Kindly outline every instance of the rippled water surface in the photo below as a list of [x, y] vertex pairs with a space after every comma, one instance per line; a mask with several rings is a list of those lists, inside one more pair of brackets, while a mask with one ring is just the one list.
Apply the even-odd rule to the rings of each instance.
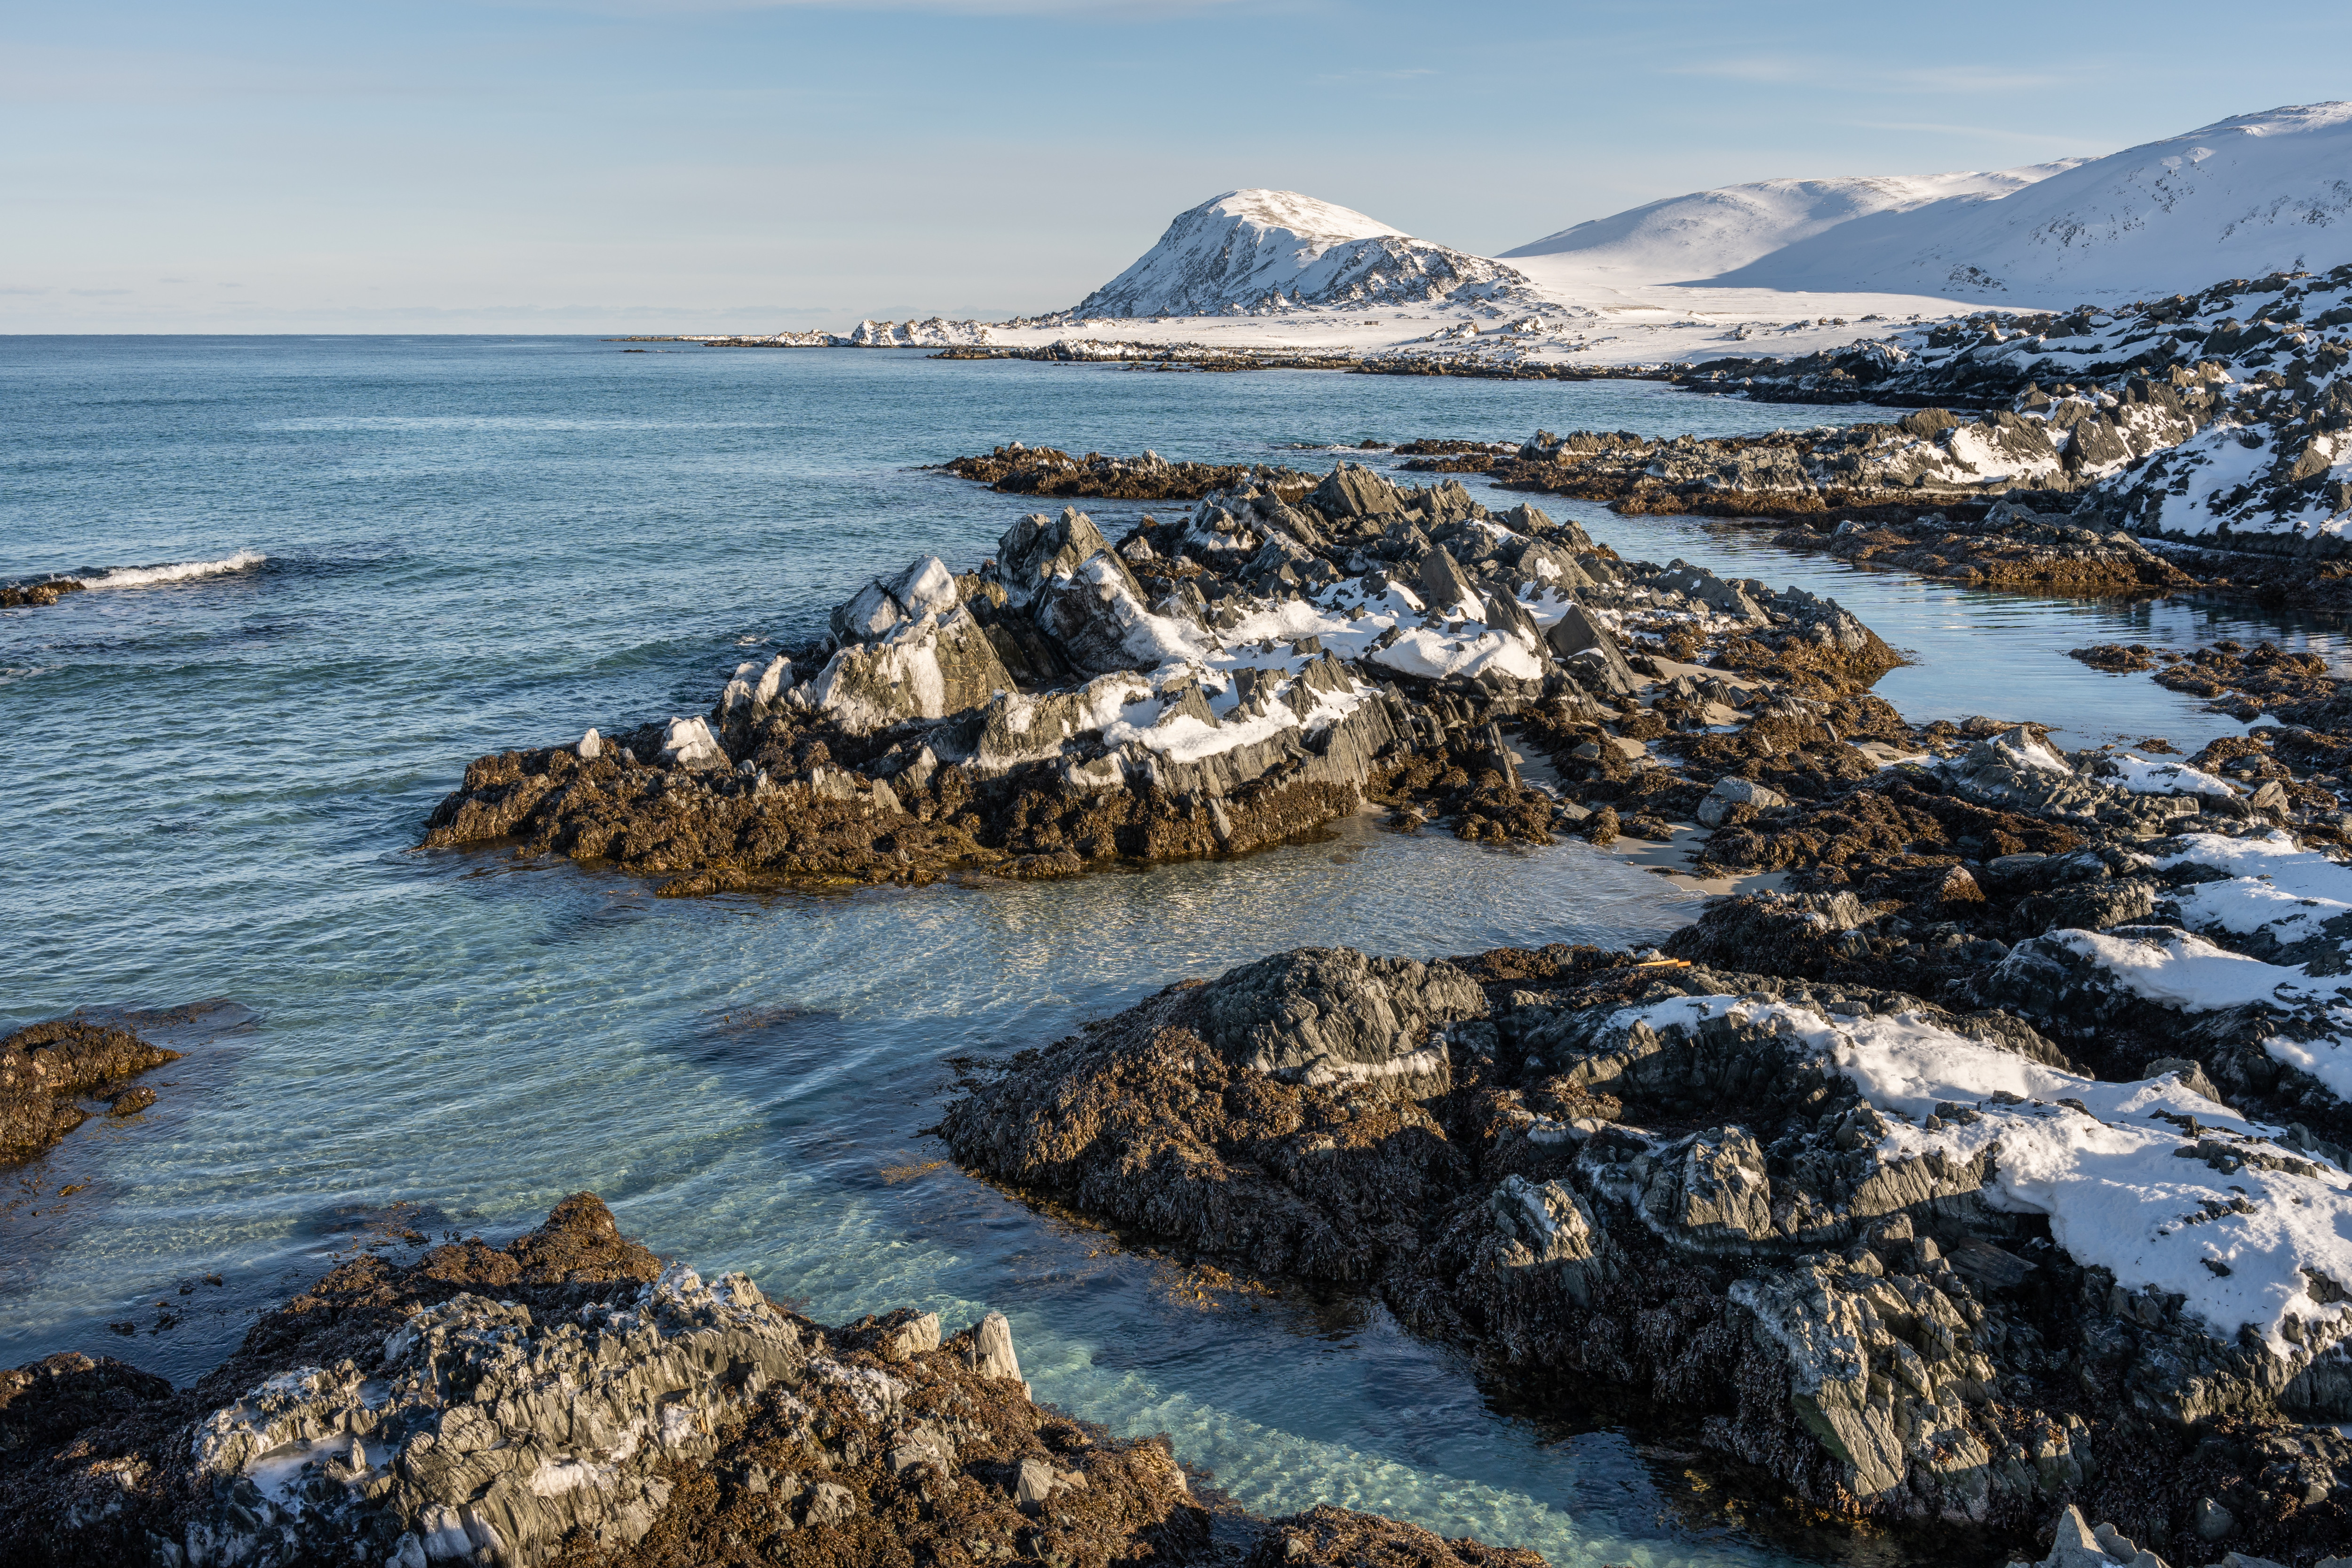
[[[405, 1201], [426, 1229], [516, 1230], [578, 1188], [604, 1194], [632, 1232], [708, 1269], [743, 1268], [825, 1320], [918, 1302], [961, 1324], [990, 1305], [1008, 1311], [1038, 1395], [1129, 1433], [1161, 1431], [1250, 1506], [1282, 1512], [1325, 1499], [1542, 1550], [1561, 1564], [1782, 1561], [1707, 1500], [1673, 1451], [1593, 1422], [1541, 1421], [1362, 1303], [1226, 1294], [958, 1174], [927, 1137], [961, 1057], [1036, 1045], [1171, 981], [1306, 942], [1435, 955], [1506, 943], [1654, 942], [1694, 912], [1684, 894], [1580, 844], [1507, 852], [1346, 825], [1320, 844], [1073, 882], [659, 901], [639, 882], [484, 853], [415, 852], [422, 818], [476, 753], [702, 706], [747, 648], [806, 633], [861, 577], [930, 549], [967, 565], [1026, 507], [918, 467], [1010, 439], [1171, 456], [1328, 464], [1283, 446], [1589, 427], [1725, 433], [1867, 413], [1758, 407], [1642, 386], [1300, 374], [1169, 374], [861, 353], [623, 352], [588, 340], [0, 340], [0, 577], [267, 556], [236, 572], [93, 590], [47, 610], [0, 613], [0, 719], [11, 738], [0, 907], [0, 1022], [223, 997], [234, 1005], [170, 1026], [188, 1058], [156, 1075], [163, 1101], [137, 1123], [92, 1126], [14, 1181], [0, 1219], [0, 1365], [68, 1347], [111, 1351], [185, 1379], [233, 1344], [253, 1306], [317, 1269], [367, 1214]], [[2137, 678], [2099, 677], [2063, 656], [2084, 641], [2280, 637], [2336, 651], [2335, 627], [2218, 616], [2187, 605], [2071, 604], [1942, 589], [1774, 550], [1765, 532], [1559, 503], [1630, 556], [1685, 559], [1833, 594], [1919, 660], [1880, 688], [1915, 719], [1985, 712], [2062, 723], [2073, 742], [2163, 733], [2184, 745], [2237, 727]], [[1146, 509], [1105, 504], [1107, 529]]]

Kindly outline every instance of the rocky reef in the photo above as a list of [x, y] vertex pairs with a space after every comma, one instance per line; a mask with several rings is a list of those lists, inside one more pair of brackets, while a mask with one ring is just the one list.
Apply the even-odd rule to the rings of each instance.
[[[1530, 505], [1493, 515], [1454, 481], [1420, 490], [1344, 463], [1306, 490], [1287, 472], [1258, 471], [1171, 521], [1147, 520], [1115, 545], [1077, 510], [1024, 518], [972, 573], [925, 556], [838, 606], [826, 639], [741, 665], [708, 713], [478, 760], [426, 825], [429, 847], [498, 841], [669, 877], [668, 892], [709, 892], [782, 878], [922, 881], [961, 868], [1020, 877], [1070, 875], [1105, 862], [1237, 853], [1286, 840], [1377, 802], [1403, 827], [1442, 819], [1470, 838], [1541, 842], [1590, 816], [1554, 785], [1520, 777], [1513, 739], [1569, 753], [1611, 742], [1600, 771], [1618, 778], [1653, 767], [1643, 739], [1679, 728], [1738, 730], [1780, 703], [1859, 691], [1899, 661], [1882, 641], [1832, 601], [1689, 567], [1629, 563]], [[1720, 653], [1720, 670], [1659, 665], [1647, 647], [1675, 662]]]
[[362, 1255], [263, 1315], [232, 1359], [188, 1389], [108, 1358], [66, 1353], [0, 1374], [0, 1559], [12, 1564], [113, 1563], [177, 1568], [455, 1562], [486, 1564], [973, 1564], [1017, 1559], [1093, 1568], [1114, 1563], [1346, 1564], [1380, 1561], [1452, 1568], [1539, 1568], [1540, 1559], [1327, 1506], [1279, 1521], [1256, 1518], [1193, 1484], [1160, 1441], [1126, 1441], [1032, 1402], [1006, 1319], [995, 1313], [946, 1335], [936, 1314], [904, 1310], [828, 1329], [772, 1301], [742, 1274], [709, 1281], [625, 1237], [604, 1204], [586, 1193], [561, 1203], [541, 1228], [501, 1248], [475, 1240], [436, 1247], [406, 1268]]
[[0, 1038], [0, 1167], [31, 1161], [53, 1146], [93, 1114], [85, 1102], [103, 1102], [110, 1116], [130, 1117], [155, 1103], [155, 1090], [133, 1085], [131, 1079], [153, 1068], [180, 1058], [181, 1052], [155, 1047], [131, 1031], [69, 1017], [29, 1026]]
[[87, 585], [78, 579], [69, 577], [52, 577], [47, 579], [0, 584], [0, 609], [25, 607], [47, 607], [56, 605], [67, 594], [83, 591]]
[[950, 1108], [942, 1130], [964, 1165], [1144, 1235], [1272, 1277], [1373, 1290], [1412, 1329], [1466, 1348], [1527, 1387], [1677, 1412], [1720, 1462], [1759, 1468], [1829, 1513], [1912, 1527], [1965, 1525], [2018, 1543], [2074, 1502], [2179, 1563], [2241, 1551], [2306, 1565], [2352, 1541], [2352, 871], [2325, 847], [2344, 841], [2340, 768], [2352, 742], [2222, 742], [2190, 761], [2113, 748], [2062, 754], [2032, 727], [1906, 726], [1877, 715], [1887, 764], [1842, 765], [1833, 732], [1785, 752], [1709, 757], [1717, 735], [1678, 732], [1704, 822], [1703, 869], [1783, 874], [1781, 890], [1722, 898], [1657, 952], [1507, 949], [1433, 963], [1304, 949], [1172, 989], [986, 1078]]
[[1214, 490], [1247, 484], [1268, 489], [1294, 503], [1315, 487], [1319, 477], [1294, 469], [1169, 461], [1150, 449], [1134, 458], [1119, 458], [1091, 451], [1080, 458], [1052, 447], [1025, 446], [1016, 442], [996, 447], [985, 456], [958, 458], [941, 466], [944, 470], [1009, 494], [1132, 500], [1197, 500]]

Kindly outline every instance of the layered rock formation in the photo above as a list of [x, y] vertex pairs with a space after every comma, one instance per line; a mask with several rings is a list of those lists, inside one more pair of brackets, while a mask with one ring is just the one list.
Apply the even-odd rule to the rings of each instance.
[[1006, 1320], [997, 1313], [948, 1335], [935, 1314], [905, 1310], [828, 1330], [769, 1300], [741, 1274], [710, 1282], [623, 1237], [604, 1205], [584, 1193], [563, 1202], [540, 1229], [502, 1249], [472, 1241], [437, 1248], [405, 1268], [372, 1256], [348, 1263], [261, 1319], [233, 1359], [187, 1391], [110, 1359], [65, 1353], [0, 1376], [0, 1556], [25, 1564], [289, 1565], [328, 1563], [534, 1564], [968, 1563], [1023, 1559], [1099, 1568], [1113, 1562], [1229, 1563], [1254, 1551], [1277, 1563], [1349, 1563], [1366, 1543], [1404, 1542], [1431, 1563], [1530, 1568], [1538, 1560], [1335, 1509], [1268, 1522], [1192, 1489], [1163, 1443], [1126, 1441], [1031, 1403]]
[[[1733, 738], [1680, 731], [1682, 779], [1715, 827], [1703, 864], [1788, 874], [1786, 891], [1722, 899], [1657, 954], [1507, 950], [1424, 965], [1311, 949], [1178, 986], [989, 1080], [951, 1107], [943, 1130], [964, 1164], [1171, 1243], [1276, 1276], [1375, 1289], [1411, 1327], [1469, 1347], [1527, 1386], [1601, 1387], [1694, 1417], [1716, 1456], [1764, 1468], [1817, 1505], [1847, 1517], [1971, 1522], [2022, 1542], [2075, 1500], [2176, 1563], [2207, 1563], [2233, 1549], [2301, 1565], [2352, 1544], [2352, 1449], [2335, 1427], [2352, 1415], [2352, 871], [2323, 851], [2344, 828], [2336, 774], [2352, 744], [2307, 741], [2185, 761], [2116, 750], [2062, 754], [2032, 728], [1908, 726], [1881, 715], [1872, 745], [1903, 745], [1913, 760], [1844, 765], [1819, 714], [1790, 713], [1790, 758], [1759, 718]], [[1867, 724], [1867, 696], [1825, 699]]]
[[[1626, 563], [1532, 506], [1492, 515], [1455, 483], [1409, 490], [1345, 463], [1312, 487], [1263, 473], [1113, 543], [1077, 510], [1022, 519], [977, 572], [957, 574], [933, 556], [867, 585], [835, 611], [827, 640], [740, 666], [710, 711], [606, 738], [479, 759], [427, 825], [435, 847], [513, 837], [525, 848], [679, 876], [669, 891], [707, 891], [779, 876], [921, 880], [965, 868], [1018, 876], [1069, 875], [1098, 862], [1239, 852], [1286, 839], [1374, 801], [1393, 807], [1402, 826], [1443, 818], [1471, 837], [1542, 841], [1584, 809], [1518, 777], [1505, 724], [1570, 750], [1594, 735], [1739, 725], [1775, 697], [1859, 690], [1897, 662], [1886, 646], [1830, 600], [1721, 580], [1694, 567]], [[1727, 677], [1634, 669], [1620, 642], [1645, 632], [1681, 660], [1720, 648]], [[1638, 742], [1616, 761], [1620, 773], [1651, 766]]]
[[24, 1163], [44, 1152], [92, 1115], [85, 1101], [105, 1102], [109, 1116], [132, 1116], [155, 1103], [155, 1091], [131, 1083], [138, 1075], [181, 1057], [181, 1052], [157, 1047], [127, 1030], [67, 1018], [30, 1026], [0, 1038], [0, 1166]]

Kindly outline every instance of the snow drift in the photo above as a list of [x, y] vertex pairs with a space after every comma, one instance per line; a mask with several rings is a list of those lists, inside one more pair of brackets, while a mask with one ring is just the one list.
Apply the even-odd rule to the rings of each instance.
[[1246, 189], [1228, 192], [1180, 215], [1152, 249], [1066, 314], [1074, 318], [1265, 313], [1313, 305], [1372, 305], [1518, 297], [1528, 281], [1508, 266], [1408, 236], [1363, 214], [1286, 190]]
[[1595, 270], [1646, 279], [1704, 279], [1743, 266], [1853, 220], [1885, 212], [1903, 212], [1956, 198], [1977, 200], [2004, 196], [2081, 163], [2075, 159], [1998, 172], [1960, 172], [1927, 175], [1764, 181], [1697, 192], [1647, 204], [1607, 217], [1590, 220], [1501, 254], [1507, 258], [1570, 256]]
[[1977, 296], [2010, 302], [2057, 303], [2196, 291], [2217, 279], [2326, 269], [2352, 260], [2352, 102], [2338, 101], [2243, 115], [2064, 169], [2004, 195], [1971, 195], [1859, 216], [1711, 278], [1716, 286], [1822, 291], [1844, 290]]

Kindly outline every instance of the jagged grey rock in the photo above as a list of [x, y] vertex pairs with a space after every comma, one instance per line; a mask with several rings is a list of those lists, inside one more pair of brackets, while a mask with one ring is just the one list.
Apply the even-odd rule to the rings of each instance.
[[1440, 1032], [1447, 1024], [1485, 1015], [1485, 995], [1470, 979], [1448, 964], [1371, 958], [1349, 949], [1307, 949], [1277, 955], [1234, 971], [1211, 984], [1204, 1000], [1203, 1037], [1231, 1060], [1258, 1071], [1309, 1083], [1355, 1081], [1376, 1085], [1411, 1099], [1444, 1091], [1451, 1083], [1449, 1057]]
[[409, 1565], [455, 1558], [518, 1564], [538, 1562], [575, 1529], [606, 1547], [640, 1539], [670, 1495], [663, 1466], [709, 1454], [726, 1415], [772, 1384], [796, 1386], [812, 1375], [857, 1378], [866, 1396], [885, 1405], [895, 1396], [889, 1380], [824, 1361], [740, 1274], [708, 1285], [690, 1269], [673, 1265], [626, 1307], [588, 1306], [571, 1318], [541, 1321], [525, 1306], [465, 1294], [415, 1315], [385, 1341], [382, 1367], [301, 1367], [274, 1377], [198, 1424], [193, 1442], [196, 1473], [215, 1482], [211, 1504], [187, 1526], [184, 1561], [192, 1565], [294, 1563], [331, 1551]]

